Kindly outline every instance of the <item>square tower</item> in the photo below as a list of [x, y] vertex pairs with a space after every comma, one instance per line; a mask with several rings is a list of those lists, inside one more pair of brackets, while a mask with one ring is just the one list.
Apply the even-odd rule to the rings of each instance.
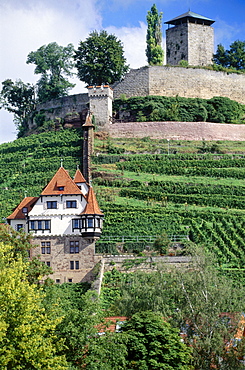
[[169, 27], [166, 31], [166, 60], [168, 65], [178, 65], [181, 60], [186, 60], [190, 66], [206, 66], [212, 64], [212, 61], [214, 49], [214, 31], [211, 25], [215, 22], [210, 19], [189, 11], [165, 23]]

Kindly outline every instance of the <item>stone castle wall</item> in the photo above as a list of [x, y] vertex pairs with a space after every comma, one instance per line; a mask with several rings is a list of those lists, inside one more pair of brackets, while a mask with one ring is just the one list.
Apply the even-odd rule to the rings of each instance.
[[228, 74], [224, 72], [218, 72], [210, 70], [201, 69], [160, 66], [151, 66], [130, 71], [125, 77], [123, 81], [113, 86], [114, 92], [114, 98], [119, 98], [121, 94], [125, 94], [126, 97], [152, 95], [167, 96], [174, 96], [178, 95], [182, 97], [192, 98], [196, 97], [209, 99], [215, 96], [220, 96], [227, 97], [240, 103], [245, 104], [245, 75], [233, 73], [234, 74]]

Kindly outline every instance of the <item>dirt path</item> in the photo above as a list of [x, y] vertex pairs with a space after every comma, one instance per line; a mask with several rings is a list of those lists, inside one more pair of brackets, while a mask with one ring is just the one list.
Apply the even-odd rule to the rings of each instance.
[[228, 124], [224, 124], [204, 122], [131, 122], [127, 123], [117, 123], [111, 124], [109, 132], [110, 136], [121, 138], [125, 137], [130, 138], [137, 137], [135, 138], [149, 137], [157, 139], [187, 140], [222, 140], [241, 141], [245, 141], [245, 125]]

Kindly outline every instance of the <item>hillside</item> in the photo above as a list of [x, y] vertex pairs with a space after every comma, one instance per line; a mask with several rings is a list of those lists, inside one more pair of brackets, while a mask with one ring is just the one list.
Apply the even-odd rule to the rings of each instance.
[[[146, 137], [140, 139], [95, 139], [95, 155], [93, 159], [93, 184], [99, 203], [105, 214], [105, 220], [102, 239], [96, 244], [97, 251], [105, 253], [118, 253], [118, 245], [123, 246], [124, 251], [140, 252], [150, 245], [148, 236], [152, 236], [151, 243], [159, 235], [167, 234], [169, 238], [180, 238], [182, 242], [188, 237], [191, 241], [205, 245], [216, 253], [223, 268], [243, 268], [245, 260], [245, 186], [244, 182], [245, 172], [244, 143], [240, 141], [234, 142], [199, 142], [175, 140], [153, 140]], [[81, 161], [81, 135], [79, 131], [65, 130], [63, 131], [34, 135], [0, 146], [0, 176], [1, 186], [0, 190], [1, 218], [6, 217], [25, 195], [32, 196], [38, 195], [60, 165], [62, 159], [64, 167], [73, 175], [77, 166]], [[122, 236], [126, 240], [122, 244]], [[115, 238], [109, 241], [109, 236]]]

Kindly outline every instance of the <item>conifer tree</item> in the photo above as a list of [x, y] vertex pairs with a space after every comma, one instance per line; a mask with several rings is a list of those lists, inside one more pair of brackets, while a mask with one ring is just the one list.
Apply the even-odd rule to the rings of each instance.
[[162, 65], [163, 63], [163, 59], [164, 55], [163, 50], [161, 45], [162, 41], [162, 30], [161, 32], [162, 13], [158, 13], [158, 11], [155, 4], [154, 3], [150, 11], [148, 11], [147, 18], [147, 24], [148, 24], [146, 40], [147, 44], [146, 54], [148, 62], [151, 65]]

